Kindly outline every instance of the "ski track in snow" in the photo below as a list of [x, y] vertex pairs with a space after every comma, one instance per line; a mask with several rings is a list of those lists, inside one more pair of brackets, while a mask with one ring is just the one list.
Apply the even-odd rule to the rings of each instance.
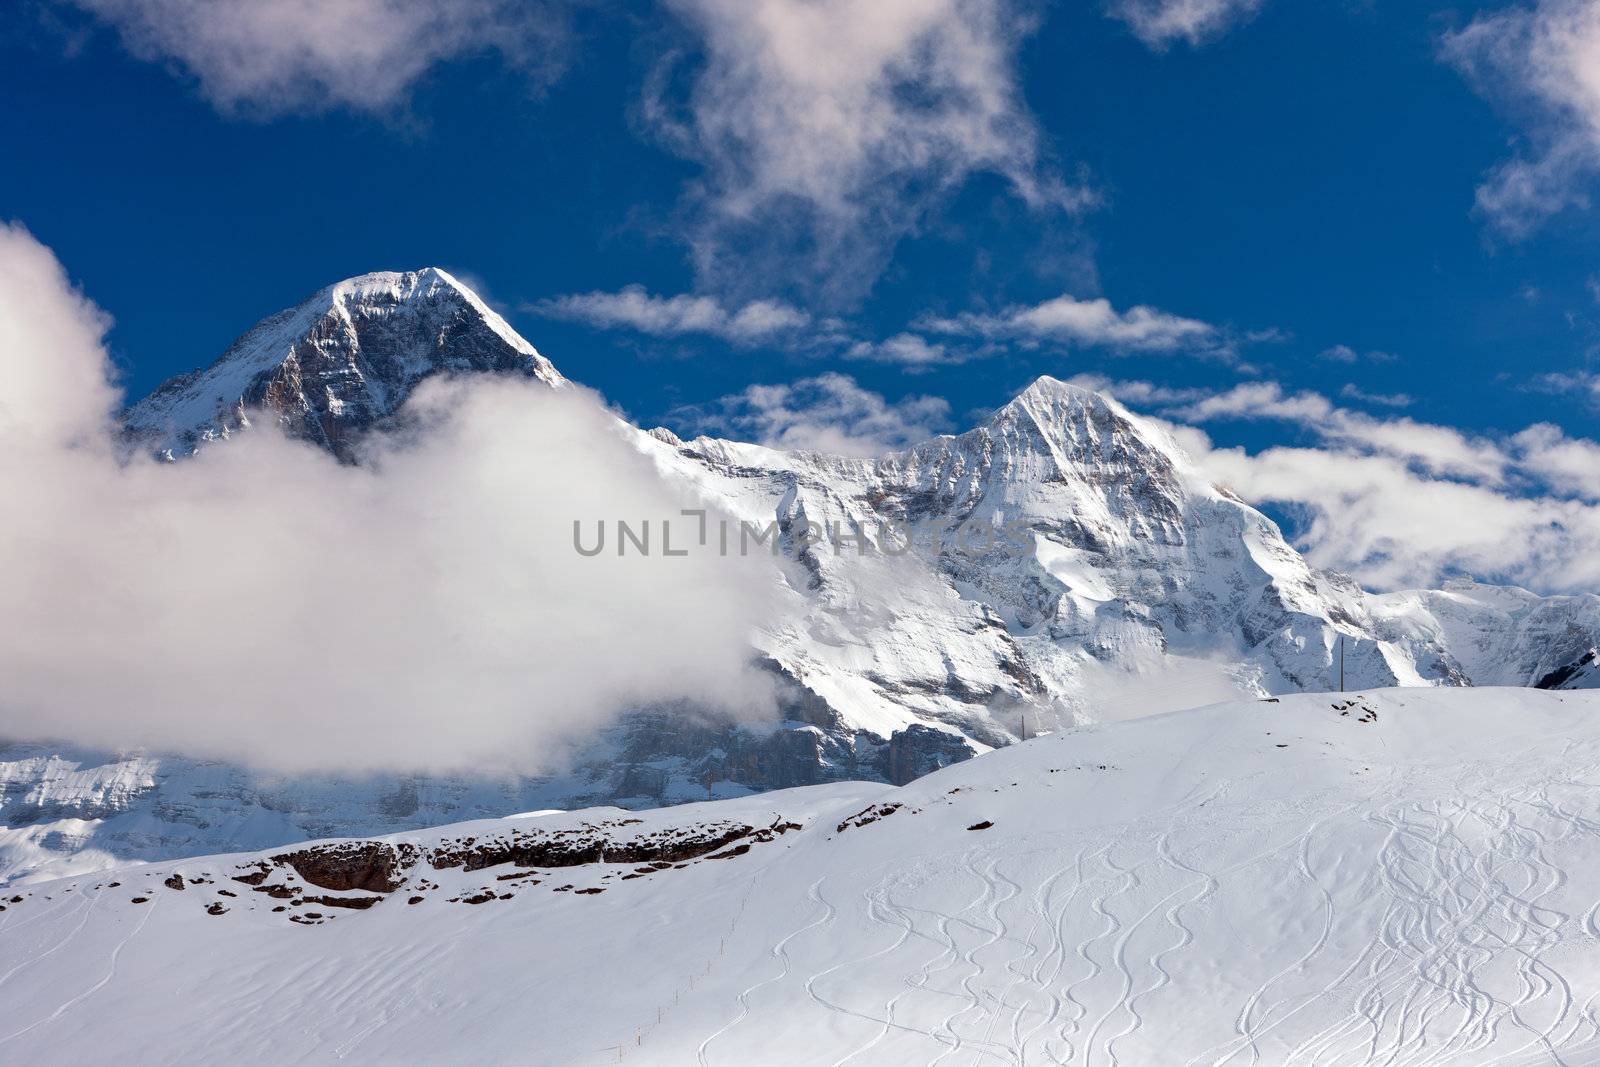
[[[78, 894], [70, 902], [75, 910], [81, 910], [84, 916], [66, 935], [53, 943], [50, 947], [38, 952], [12, 967], [0, 976], [0, 987], [4, 987], [16, 975], [27, 968], [39, 963], [68, 945], [80, 934], [91, 917], [99, 895]], [[68, 902], [64, 902], [53, 910], [66, 911]]]
[[[890, 938], [851, 937], [866, 950], [804, 975], [805, 996], [831, 1014], [876, 1025], [871, 1034], [830, 1063], [1052, 1063], [1140, 1065], [1156, 1051], [1140, 1037], [1183, 983], [1174, 969], [1207, 938], [1207, 914], [1234, 878], [1256, 871], [1286, 883], [1305, 904], [1305, 939], [1285, 962], [1242, 993], [1233, 1039], [1186, 1061], [1211, 1067], [1290, 1063], [1337, 1067], [1536, 1062], [1600, 1064], [1599, 991], [1581, 998], [1546, 953], [1574, 930], [1600, 944], [1600, 901], [1572, 913], [1549, 902], [1569, 879], [1545, 854], [1552, 847], [1600, 834], [1600, 820], [1558, 802], [1549, 782], [1530, 792], [1497, 792], [1484, 780], [1469, 795], [1420, 805], [1388, 805], [1366, 813], [1346, 806], [1313, 822], [1297, 838], [1272, 840], [1219, 871], [1178, 853], [1174, 835], [1181, 813], [1165, 827], [1059, 853], [992, 854], [973, 849], [939, 878], [886, 877], [861, 890], [859, 916]], [[817, 882], [808, 898], [825, 910], [771, 947], [781, 971], [737, 995], [738, 1017], [701, 1045], [701, 1064], [712, 1041], [758, 1017], [750, 995], [793, 980], [786, 947], [799, 936], [844, 920]], [[850, 996], [854, 975], [898, 967], [897, 992], [873, 1007]], [[1365, 825], [1375, 845], [1369, 858], [1322, 848], [1327, 827]], [[929, 889], [958, 892], [972, 886], [954, 907], [941, 910]], [[1052, 855], [1067, 861], [1035, 879], [1031, 867]], [[1365, 929], [1365, 947], [1339, 951], [1357, 929]], [[1312, 989], [1306, 976], [1333, 975]]]
[[[1, 1046], [41, 1026], [56, 1021], [110, 983], [116, 974], [118, 961], [124, 949], [144, 928], [157, 908], [157, 900], [152, 899], [126, 937], [117, 942], [111, 952], [106, 973], [86, 989], [61, 1004], [49, 1015], [21, 1028], [0, 1037]], [[83, 927], [81, 923], [74, 934]], [[91, 917], [86, 913], [85, 922]]]
[[709, 1067], [709, 1051], [713, 1043], [743, 1023], [751, 1015], [750, 998], [759, 989], [782, 981], [790, 974], [791, 962], [787, 949], [789, 942], [831, 921], [834, 909], [821, 898], [820, 889], [824, 879], [819, 879], [808, 889], [807, 900], [823, 907], [824, 911], [820, 917], [790, 933], [772, 947], [770, 955], [780, 961], [781, 967], [778, 974], [743, 989], [735, 999], [740, 1012], [735, 1018], [701, 1042], [697, 1050], [697, 1058], [702, 1067]]
[[[752, 865], [666, 875], [649, 885], [685, 929], [661, 956], [698, 977], [658, 1026], [582, 1025], [586, 1050], [600, 1045], [624, 1062], [741, 1064], [1142, 1067], [1363, 1067], [1600, 1066], [1600, 744], [1550, 744], [1526, 767], [1514, 742], [1497, 758], [1369, 768], [1351, 759], [1314, 789], [1284, 788], [1265, 803], [1257, 786], [1273, 767], [1176, 786], [1156, 805], [1111, 811], [1102, 822], [1033, 829], [991, 784], [930, 793], [893, 817], [726, 862]], [[367, 942], [358, 963], [322, 930], [293, 931], [304, 952], [230, 959], [231, 978], [208, 1004], [208, 1041], [251, 1057], [273, 1054], [273, 1031], [256, 1017], [261, 1003], [283, 1003], [324, 1060], [392, 1059], [398, 1033], [472, 1007], [471, 990], [441, 986], [437, 973], [470, 973], [478, 948], [452, 937]], [[0, 918], [0, 1060], [25, 1053], [64, 1034], [126, 985], [199, 892], [159, 897], [134, 916], [120, 893], [52, 893]], [[557, 926], [537, 926], [540, 901], [524, 900], [460, 915], [461, 923], [492, 915], [508, 932], [553, 930], [562, 922], [618, 923], [632, 891], [614, 883], [604, 898], [562, 898]], [[684, 906], [671, 879], [706, 878], [693, 893], [726, 886], [727, 871], [752, 879], [705, 912]], [[1091, 799], [1112, 779], [1079, 779]], [[731, 958], [713, 972], [705, 949]], [[563, 1062], [589, 1062], [574, 1045]], [[1363, 774], [1352, 792], [1338, 775]]]

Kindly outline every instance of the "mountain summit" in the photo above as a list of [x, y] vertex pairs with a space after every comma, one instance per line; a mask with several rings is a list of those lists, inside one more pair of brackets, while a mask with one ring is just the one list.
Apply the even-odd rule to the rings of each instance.
[[174, 378], [126, 411], [123, 422], [132, 439], [173, 457], [190, 453], [210, 441], [228, 437], [264, 412], [293, 436], [309, 440], [348, 460], [355, 437], [395, 411], [419, 381], [435, 374], [457, 372], [521, 373], [555, 386], [565, 381], [553, 366], [466, 286], [439, 268], [369, 274], [328, 286], [293, 308], [270, 317], [234, 342], [212, 366]]

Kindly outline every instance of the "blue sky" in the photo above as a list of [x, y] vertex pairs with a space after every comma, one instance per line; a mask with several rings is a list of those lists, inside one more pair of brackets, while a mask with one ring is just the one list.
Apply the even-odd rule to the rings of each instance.
[[[1600, 15], [1592, 2], [1291, 4], [1283, 0], [1119, 0], [1077, 4], [973, 0], [672, 0], [617, 9], [581, 1], [357, 0], [311, 22], [273, 19], [279, 0], [198, 8], [165, 0], [36, 0], [11, 9], [0, 53], [0, 215], [27, 226], [116, 322], [109, 340], [132, 395], [213, 358], [244, 328], [332, 281], [369, 270], [445, 266], [473, 284], [569, 376], [594, 387], [637, 420], [803, 444], [812, 426], [866, 427], [863, 448], [966, 425], [1041, 374], [1107, 381], [1132, 406], [1205, 431], [1226, 475], [1327, 541], [1332, 498], [1282, 487], [1255, 457], [1296, 446], [1339, 478], [1379, 457], [1408, 477], [1549, 504], [1562, 523], [1600, 495], [1589, 461], [1600, 461], [1598, 212], [1587, 207], [1600, 175]], [[1360, 540], [1321, 561], [1361, 569]], [[1459, 569], [1487, 570], [1493, 550], [1461, 556]], [[1549, 574], [1507, 566], [1504, 574], [1553, 587]]]

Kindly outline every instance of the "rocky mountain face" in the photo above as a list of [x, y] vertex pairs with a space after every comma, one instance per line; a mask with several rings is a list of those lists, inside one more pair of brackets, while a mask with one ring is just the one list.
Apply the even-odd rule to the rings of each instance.
[[[737, 515], [777, 520], [789, 554], [804, 571], [790, 616], [760, 638], [762, 647], [786, 672], [857, 722], [874, 724], [883, 732], [919, 721], [940, 721], [987, 745], [1014, 740], [1025, 712], [1046, 726], [1092, 714], [1090, 674], [1152, 674], [1177, 664], [1219, 665], [1248, 690], [1277, 691], [1330, 687], [1337, 640], [1343, 634], [1351, 684], [1387, 685], [1422, 682], [1406, 650], [1381, 642], [1361, 621], [1361, 591], [1312, 572], [1266, 517], [1202, 478], [1162, 430], [1093, 392], [1045, 377], [975, 430], [868, 461], [782, 452], [707, 438], [674, 447], [662, 469], [693, 482]], [[885, 530], [918, 531], [903, 556], [834, 547], [831, 532]], [[796, 532], [808, 522], [831, 533], [819, 545], [799, 545]]]
[[1438, 590], [1400, 592], [1366, 597], [1373, 628], [1409, 649], [1422, 662], [1436, 656], [1467, 684], [1528, 686], [1549, 689], [1600, 688], [1596, 635], [1600, 630], [1600, 597], [1592, 595], [1543, 597], [1520, 588], [1478, 584], [1469, 579], [1457, 579]]
[[[752, 657], [777, 679], [782, 717], [766, 725], [737, 724], [693, 709], [639, 709], [595, 737], [559, 776], [509, 781], [407, 776], [276, 779], [176, 755], [92, 753], [33, 743], [0, 749], [0, 879], [90, 869], [119, 858], [149, 859], [267, 847], [317, 836], [382, 833], [537, 808], [604, 804], [644, 807], [845, 779], [905, 782], [981, 751], [1072, 724], [1212, 701], [1240, 692], [1261, 695], [1337, 688], [1341, 666], [1348, 689], [1401, 685], [1600, 687], [1600, 596], [1540, 597], [1523, 590], [1456, 582], [1445, 589], [1371, 595], [1346, 577], [1312, 571], [1268, 518], [1201, 474], [1160, 426], [1091, 391], [1044, 377], [978, 427], [870, 460], [785, 451], [706, 437], [684, 442], [668, 431], [636, 432], [635, 444], [687, 498], [712, 499], [730, 520], [776, 544], [784, 578], [781, 607], [752, 639]], [[382, 423], [424, 377], [448, 372], [516, 373], [561, 386], [561, 374], [472, 293], [442, 271], [369, 275], [333, 286], [245, 334], [213, 367], [175, 379], [126, 412], [130, 436], [175, 458], [221, 441], [263, 417], [351, 462], [362, 431]]]
[[176, 458], [247, 427], [253, 419], [272, 418], [292, 436], [310, 440], [347, 460], [358, 434], [396, 411], [420, 380], [441, 373], [516, 373], [559, 386], [564, 381], [554, 367], [469, 289], [441, 269], [431, 268], [415, 272], [370, 274], [329, 286], [295, 307], [268, 318], [239, 339], [211, 367], [174, 378], [128, 409], [123, 420], [132, 441]]
[[[685, 443], [657, 432], [643, 446], [662, 454], [663, 475], [688, 480], [740, 518], [776, 520], [797, 570], [790, 611], [756, 641], [781, 670], [853, 724], [887, 737], [916, 723], [935, 724], [980, 745], [1006, 744], [1033, 730], [1107, 717], [1103, 704], [1130, 689], [1151, 705], [1210, 676], [1257, 694], [1336, 689], [1342, 673], [1347, 688], [1430, 685], [1592, 686], [1600, 596], [1548, 597], [1460, 580], [1443, 590], [1370, 595], [1345, 576], [1314, 572], [1264, 515], [1202, 476], [1163, 429], [1090, 390], [1042, 377], [980, 427], [868, 461], [790, 452], [706, 438]], [[834, 544], [837, 530], [853, 535], [886, 528], [921, 531], [901, 557]], [[809, 524], [830, 533], [807, 544], [798, 533]]]

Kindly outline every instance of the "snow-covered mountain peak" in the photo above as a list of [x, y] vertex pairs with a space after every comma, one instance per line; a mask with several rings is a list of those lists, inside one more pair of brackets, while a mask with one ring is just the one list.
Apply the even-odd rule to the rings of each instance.
[[363, 301], [385, 295], [395, 299], [409, 299], [422, 294], [430, 294], [443, 287], [460, 290], [461, 286], [453, 277], [439, 268], [429, 267], [420, 270], [403, 272], [387, 271], [372, 272], [346, 279], [328, 286], [316, 295], [325, 296], [327, 300], [338, 303], [350, 300]]
[[1191, 461], [1163, 427], [1128, 410], [1110, 396], [1087, 387], [1042, 375], [991, 417], [982, 429], [999, 441], [1006, 451], [1039, 453], [1055, 461], [1062, 475], [1104, 475], [1134, 467], [1144, 474], [1158, 474], [1188, 483], [1200, 480], [1205, 495], [1211, 494], [1210, 484], [1198, 478]]
[[270, 411], [285, 430], [345, 456], [355, 435], [392, 414], [422, 379], [438, 373], [467, 372], [517, 373], [560, 387], [565, 381], [554, 366], [468, 287], [440, 268], [415, 271], [370, 273], [327, 286], [295, 307], [271, 316], [241, 337], [210, 367], [177, 377], [126, 411], [123, 421], [130, 435], [143, 445], [176, 457], [247, 426], [254, 411]]
[[1057, 405], [1075, 405], [1084, 409], [1105, 408], [1115, 403], [1107, 396], [1086, 386], [1056, 378], [1049, 375], [1041, 375], [1004, 407], [1016, 409], [1037, 409]]
[[546, 360], [471, 288], [441, 267], [427, 267], [417, 271], [399, 272], [376, 272], [345, 280], [324, 290], [331, 305], [346, 308], [437, 303], [448, 304], [459, 303], [482, 319], [491, 330], [509, 345], [535, 359], [546, 373], [540, 376], [561, 379], [552, 365]]
[[1021, 425], [1031, 426], [1045, 436], [1054, 437], [1063, 432], [1082, 431], [1097, 425], [1107, 425], [1123, 413], [1111, 398], [1086, 387], [1042, 375], [1015, 397], [996, 411], [987, 424], [996, 429]]

